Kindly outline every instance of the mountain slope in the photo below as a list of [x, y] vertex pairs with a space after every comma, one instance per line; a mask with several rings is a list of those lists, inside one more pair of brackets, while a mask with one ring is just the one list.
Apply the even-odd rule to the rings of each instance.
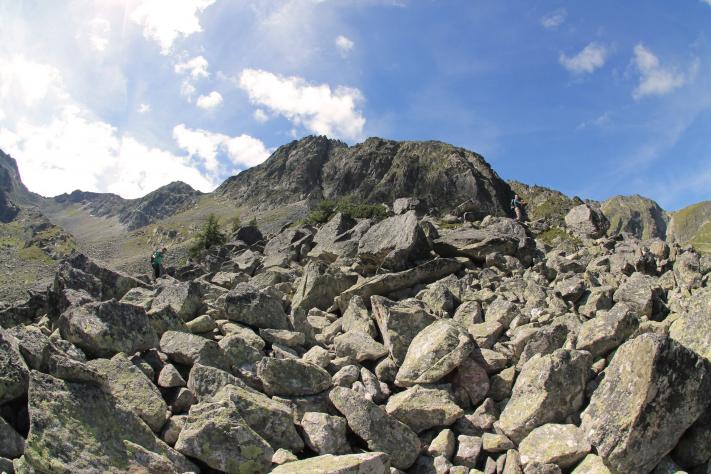
[[551, 224], [561, 227], [564, 225], [564, 218], [570, 209], [584, 202], [577, 197], [571, 198], [558, 191], [536, 185], [530, 186], [517, 181], [507, 181], [513, 191], [518, 194], [522, 199], [528, 203], [527, 209], [528, 215], [530, 220], [545, 219], [549, 220]]
[[668, 227], [667, 236], [667, 240], [683, 243], [690, 243], [696, 248], [705, 252], [711, 253], [711, 201], [705, 201], [689, 206], [673, 213]]
[[230, 178], [216, 190], [216, 194], [227, 196], [240, 203], [263, 209], [271, 209], [285, 204], [303, 200], [331, 199], [348, 196], [363, 202], [391, 204], [396, 198], [414, 196], [424, 201], [429, 208], [438, 213], [450, 211], [469, 199], [474, 202], [473, 211], [479, 216], [508, 214], [508, 203], [512, 195], [510, 188], [478, 154], [437, 141], [415, 142], [402, 142], [371, 138], [360, 144], [350, 147], [341, 142], [321, 137], [308, 137], [281, 147], [264, 163]]
[[664, 239], [666, 235], [667, 225], [669, 218], [666, 212], [653, 200], [637, 195], [630, 196], [616, 196], [603, 202], [601, 209], [610, 222], [609, 235], [613, 235], [622, 232], [627, 232], [641, 239], [660, 238]]

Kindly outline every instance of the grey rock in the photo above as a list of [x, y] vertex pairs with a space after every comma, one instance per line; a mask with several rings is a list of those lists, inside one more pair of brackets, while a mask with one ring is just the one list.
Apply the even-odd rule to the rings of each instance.
[[672, 452], [672, 458], [684, 466], [693, 467], [702, 465], [711, 459], [711, 409], [707, 408], [706, 410], [683, 435]]
[[329, 397], [337, 410], [345, 416], [352, 431], [367, 443], [370, 450], [384, 452], [390, 455], [392, 465], [399, 469], [407, 469], [414, 463], [418, 455], [420, 447], [420, 442], [417, 436], [409, 427], [388, 414], [372, 402], [361, 397], [352, 390], [342, 387], [338, 387], [331, 390]]
[[280, 301], [267, 293], [247, 283], [240, 283], [227, 294], [225, 298], [225, 313], [228, 319], [260, 328], [289, 329], [289, 323], [283, 307]]
[[154, 298], [150, 310], [157, 311], [165, 307], [170, 307], [183, 321], [189, 321], [197, 315], [202, 306], [202, 303], [199, 286], [193, 282], [183, 282], [172, 281], [162, 286], [158, 295]]
[[587, 204], [582, 204], [571, 209], [565, 217], [565, 223], [567, 227], [573, 231], [576, 235], [593, 239], [603, 237], [609, 228], [609, 222], [600, 209], [594, 208]]
[[0, 418], [0, 457], [15, 458], [22, 456], [25, 446], [25, 441], [20, 434], [15, 431], [13, 427], [4, 420], [5, 419]]
[[390, 397], [385, 408], [388, 413], [407, 425], [414, 431], [418, 433], [434, 427], [452, 425], [464, 412], [457, 404], [451, 394], [447, 390], [436, 388], [429, 388], [416, 385]]
[[353, 285], [358, 281], [358, 274], [347, 274], [330, 267], [324, 262], [313, 261], [308, 263], [304, 268], [303, 275], [300, 280], [292, 300], [292, 308], [297, 309], [302, 308], [308, 310], [315, 307], [320, 309], [325, 310], [331, 306], [334, 298]]
[[453, 459], [454, 464], [458, 465], [462, 465], [473, 469], [476, 468], [482, 449], [482, 438], [473, 436], [459, 435], [457, 439], [458, 443], [458, 447], [455, 455]]
[[367, 452], [369, 453], [352, 454], [336, 456], [329, 454], [299, 461], [291, 462], [279, 466], [272, 471], [273, 474], [312, 474], [316, 472], [327, 472], [330, 474], [391, 474], [390, 462], [387, 454], [380, 452]]
[[427, 312], [422, 302], [414, 299], [409, 299], [397, 302], [388, 299], [381, 296], [372, 296], [370, 299], [373, 310], [373, 314], [383, 339], [383, 344], [396, 364], [400, 365], [404, 362], [407, 351], [412, 341], [419, 332], [434, 322], [436, 317]]
[[374, 338], [378, 336], [378, 332], [367, 308], [363, 300], [360, 296], [356, 295], [351, 298], [349, 305], [341, 318], [343, 331], [346, 332], [353, 330], [359, 331], [367, 334]]
[[317, 412], [305, 412], [300, 423], [304, 433], [304, 439], [307, 445], [314, 451], [319, 454], [348, 454], [351, 450], [346, 438], [346, 431], [347, 423], [344, 418]]
[[163, 368], [159, 374], [157, 381], [157, 386], [164, 388], [169, 388], [182, 387], [186, 386], [186, 382], [176, 368], [171, 364], [166, 364]]
[[358, 362], [362, 362], [368, 360], [377, 360], [388, 354], [388, 350], [381, 344], [373, 339], [370, 335], [356, 330], [352, 330], [334, 338], [334, 345], [336, 353], [339, 357], [348, 357]]
[[656, 278], [638, 272], [631, 275], [627, 280], [623, 282], [615, 292], [613, 296], [615, 303], [625, 302], [641, 317], [651, 318], [659, 312], [660, 308], [660, 299], [662, 291]]
[[587, 321], [582, 325], [577, 338], [576, 349], [588, 351], [596, 358], [605, 355], [615, 349], [637, 330], [639, 326], [639, 320], [634, 314], [629, 306], [624, 303], [618, 303], [611, 310], [598, 315], [593, 319]]
[[409, 268], [414, 261], [425, 256], [430, 252], [424, 233], [419, 225], [417, 216], [414, 211], [408, 211], [407, 213], [390, 217], [372, 226], [361, 239], [358, 248], [358, 256], [364, 264], [373, 268], [385, 268], [391, 271], [400, 271]]
[[564, 469], [574, 466], [590, 452], [591, 446], [580, 429], [574, 425], [564, 425], [551, 423], [536, 428], [521, 442], [519, 447], [522, 463], [526, 465], [532, 462], [537, 462], [543, 464], [555, 464]]
[[331, 387], [331, 377], [329, 373], [320, 367], [294, 359], [281, 359], [265, 358], [257, 364], [257, 375], [264, 385], [265, 392], [271, 395], [291, 396], [314, 395]]
[[694, 310], [683, 315], [672, 323], [669, 332], [670, 337], [680, 344], [689, 349], [708, 361], [711, 362], [711, 317], [711, 307], [707, 311], [701, 310]]
[[612, 474], [608, 467], [604, 463], [600, 457], [594, 454], [588, 454], [578, 465], [572, 472], [572, 474]]
[[29, 379], [29, 371], [25, 362], [17, 349], [18, 344], [17, 340], [4, 331], [0, 329], [0, 405], [18, 398], [24, 395], [27, 390]]
[[177, 363], [190, 366], [197, 363], [211, 366], [223, 369], [229, 369], [229, 364], [225, 356], [216, 342], [201, 336], [177, 331], [166, 331], [160, 339], [160, 349], [164, 353], [172, 360]]

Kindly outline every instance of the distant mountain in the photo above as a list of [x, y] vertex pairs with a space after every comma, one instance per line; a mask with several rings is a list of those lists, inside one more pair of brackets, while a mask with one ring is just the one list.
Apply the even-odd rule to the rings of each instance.
[[603, 212], [610, 222], [608, 234], [612, 235], [622, 232], [627, 232], [641, 239], [660, 238], [665, 240], [669, 215], [653, 200], [637, 195], [630, 196], [616, 196], [603, 202], [601, 208]]
[[303, 200], [333, 199], [347, 196], [361, 202], [392, 204], [395, 198], [417, 196], [432, 211], [440, 214], [450, 211], [466, 201], [472, 201], [471, 210], [480, 217], [487, 215], [508, 215], [512, 193], [509, 187], [479, 154], [437, 141], [394, 141], [371, 137], [361, 144], [352, 146], [324, 137], [311, 136], [282, 146], [265, 162], [228, 179], [214, 192], [243, 204], [269, 209]]
[[0, 222], [6, 223], [11, 221], [19, 214], [21, 205], [35, 205], [41, 198], [40, 196], [30, 192], [24, 185], [20, 176], [16, 161], [11, 157], [0, 150]]
[[690, 243], [698, 249], [711, 254], [711, 201], [703, 201], [672, 213], [667, 232], [667, 240], [685, 243]]
[[202, 194], [184, 182], [173, 182], [156, 190], [141, 198], [130, 200], [124, 199], [117, 195], [108, 193], [97, 193], [77, 191], [67, 194], [63, 194], [53, 198], [54, 203], [61, 204], [82, 204], [96, 217], [110, 217], [117, 216], [120, 222], [129, 230], [133, 230], [188, 209], [196, 204], [197, 200]]
[[548, 219], [553, 225], [560, 226], [564, 226], [564, 218], [568, 211], [574, 207], [583, 203], [581, 199], [576, 197], [571, 198], [558, 191], [544, 187], [535, 185], [531, 186], [517, 181], [507, 181], [514, 192], [518, 194], [528, 204], [527, 208], [529, 219], [533, 220], [542, 219]]

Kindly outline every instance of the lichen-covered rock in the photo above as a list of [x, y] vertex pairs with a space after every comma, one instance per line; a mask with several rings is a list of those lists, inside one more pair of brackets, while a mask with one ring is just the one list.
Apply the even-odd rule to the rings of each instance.
[[451, 459], [454, 453], [456, 445], [456, 437], [454, 433], [451, 429], [442, 429], [430, 443], [427, 449], [427, 453], [434, 457], [443, 456], [447, 459]]
[[274, 474], [313, 474], [319, 472], [326, 472], [330, 474], [391, 474], [389, 456], [381, 452], [366, 452], [368, 453], [352, 454], [336, 456], [329, 454], [294, 462], [290, 462], [277, 467], [271, 472]]
[[555, 464], [564, 469], [573, 466], [590, 452], [591, 446], [580, 429], [574, 425], [554, 424], [550, 423], [539, 427], [529, 433], [519, 446], [522, 464], [526, 465], [532, 462], [538, 462], [544, 464]]
[[605, 372], [605, 377], [593, 394], [589, 404], [581, 416], [581, 428], [611, 470], [625, 472], [649, 472], [675, 446], [686, 429], [690, 427], [708, 405], [708, 394], [711, 389], [711, 371], [707, 362], [696, 354], [667, 337], [650, 334], [645, 334], [626, 343], [619, 348]]
[[413, 210], [401, 215], [390, 217], [372, 226], [359, 241], [358, 256], [365, 264], [374, 268], [382, 267], [394, 271], [400, 271], [412, 266], [412, 262], [427, 255], [430, 250], [424, 233], [419, 225], [417, 215]]
[[78, 346], [88, 354], [94, 357], [109, 357], [120, 352], [131, 354], [153, 348], [158, 346], [158, 337], [145, 311], [141, 308], [130, 304], [120, 303], [114, 300], [103, 302], [89, 303], [76, 307], [72, 307], [63, 313], [57, 322], [62, 337]]
[[24, 461], [29, 472], [100, 472], [113, 473], [138, 472], [150, 472], [146, 457], [158, 462], [170, 472], [197, 472], [198, 468], [181, 454], [175, 451], [154, 435], [146, 424], [135, 414], [116, 404], [113, 398], [96, 385], [85, 383], [70, 383], [33, 371], [29, 387], [28, 406], [30, 417], [30, 428], [24, 452]]
[[455, 385], [464, 389], [469, 397], [472, 406], [478, 406], [480, 402], [484, 400], [490, 388], [490, 381], [485, 369], [471, 358], [467, 358], [458, 367], [454, 381]]
[[482, 438], [480, 437], [464, 435], [459, 435], [457, 440], [458, 442], [458, 447], [453, 459], [453, 462], [457, 465], [462, 465], [474, 469], [476, 466], [482, 450]]
[[294, 426], [292, 410], [288, 406], [257, 391], [243, 386], [227, 385], [216, 394], [214, 398], [218, 400], [225, 399], [230, 401], [237, 409], [248, 425], [271, 445], [274, 449], [283, 448], [295, 452], [300, 452], [304, 445]]
[[0, 417], [0, 457], [13, 458], [17, 458], [23, 455], [25, 445], [25, 441], [20, 434], [15, 431], [11, 425], [7, 423], [4, 419]]
[[304, 268], [304, 272], [300, 280], [292, 300], [292, 308], [308, 310], [315, 307], [324, 310], [331, 306], [334, 298], [357, 282], [359, 276], [353, 273], [347, 274], [330, 267], [325, 262], [313, 261], [307, 264]]
[[639, 272], [636, 272], [623, 282], [615, 292], [613, 298], [616, 303], [622, 302], [627, 303], [634, 312], [640, 317], [644, 317], [651, 318], [659, 313], [660, 309], [662, 290], [656, 278]]
[[577, 235], [584, 237], [596, 239], [604, 236], [609, 227], [609, 222], [600, 209], [594, 208], [588, 204], [582, 204], [571, 209], [565, 217], [565, 225]]
[[583, 323], [578, 334], [576, 346], [577, 350], [583, 350], [591, 352], [594, 357], [604, 356], [609, 352], [615, 349], [639, 328], [639, 321], [629, 306], [624, 303], [619, 303], [613, 307], [610, 311], [600, 313], [594, 318]]
[[319, 454], [346, 454], [352, 452], [346, 438], [346, 431], [347, 423], [344, 418], [317, 412], [306, 412], [301, 419], [300, 424], [304, 434], [304, 439], [307, 445], [314, 451]]
[[672, 458], [684, 466], [693, 467], [702, 465], [711, 459], [711, 407], [709, 407], [683, 435], [679, 442], [672, 452]]
[[390, 455], [392, 466], [401, 469], [407, 469], [414, 463], [419, 453], [420, 442], [417, 436], [409, 427], [390, 415], [383, 409], [349, 389], [341, 387], [337, 387], [330, 391], [329, 397], [336, 409], [345, 416], [352, 431], [367, 443], [370, 450], [384, 452]]
[[454, 423], [465, 411], [456, 403], [451, 393], [446, 390], [437, 388], [428, 388], [417, 385], [390, 397], [385, 408], [388, 413], [407, 425], [418, 433], [427, 429], [439, 426], [448, 426]]
[[383, 339], [383, 344], [387, 349], [397, 365], [401, 365], [404, 361], [411, 342], [420, 331], [434, 322], [436, 318], [426, 310], [423, 303], [415, 299], [408, 299], [396, 302], [381, 296], [372, 296], [370, 299], [373, 310], [373, 314]]
[[450, 319], [443, 319], [434, 322], [423, 330], [412, 340], [404, 361], [397, 374], [395, 381], [396, 385], [403, 387], [419, 384], [435, 383], [455, 369], [469, 356], [476, 346], [475, 342], [466, 330]]
[[211, 340], [201, 336], [179, 331], [166, 331], [160, 339], [160, 348], [169, 358], [177, 363], [190, 366], [197, 363], [227, 370], [230, 368], [229, 362], [217, 343]]
[[377, 337], [378, 333], [374, 322], [369, 313], [368, 309], [360, 296], [357, 295], [352, 297], [348, 306], [341, 319], [343, 332], [347, 332], [353, 330], [360, 331], [369, 335], [374, 338]]
[[588, 454], [576, 467], [571, 474], [612, 474], [608, 467], [604, 463], [600, 457], [594, 454]]
[[499, 427], [515, 442], [520, 442], [534, 429], [547, 423], [559, 423], [565, 421], [566, 417], [576, 412], [582, 405], [592, 359], [588, 352], [560, 349], [552, 354], [532, 359], [524, 365], [520, 374], [516, 380], [510, 400], [501, 414]]
[[182, 387], [186, 386], [186, 382], [174, 365], [170, 364], [166, 364], [160, 372], [157, 379], [157, 386], [164, 388], [169, 388]]
[[175, 445], [177, 451], [200, 460], [212, 468], [231, 474], [258, 473], [268, 472], [274, 452], [267, 442], [251, 429], [235, 407], [228, 400], [206, 401], [191, 407], [188, 417]]
[[170, 307], [182, 320], [189, 321], [197, 315], [203, 304], [200, 293], [200, 288], [196, 282], [183, 282], [172, 281], [163, 285], [158, 294], [153, 300], [151, 306], [151, 311], [157, 311], [166, 307]]
[[17, 350], [17, 340], [4, 331], [0, 329], [0, 405], [20, 397], [26, 393], [29, 379], [29, 371], [27, 366], [21, 355]]
[[227, 319], [260, 328], [289, 329], [289, 324], [287, 316], [281, 303], [278, 299], [248, 283], [241, 283], [237, 285], [226, 295], [224, 308]]
[[291, 396], [314, 395], [331, 387], [331, 377], [329, 373], [320, 367], [295, 359], [277, 359], [264, 357], [257, 365], [257, 374], [264, 386], [265, 392], [271, 395]]
[[187, 388], [200, 401], [213, 397], [223, 388], [228, 385], [233, 385], [243, 387], [247, 384], [228, 372], [214, 367], [203, 365], [195, 362], [190, 371], [187, 383]]
[[111, 359], [97, 359], [87, 362], [88, 366], [102, 376], [105, 381], [104, 386], [109, 393], [126, 409], [135, 413], [155, 432], [159, 432], [166, 421], [166, 413], [168, 408], [159, 391], [140, 369], [136, 366], [123, 354], [118, 354]]
[[672, 323], [669, 332], [670, 337], [680, 344], [694, 352], [711, 363], [711, 306], [706, 311], [700, 310], [692, 311], [683, 315]]
[[352, 330], [338, 336], [334, 339], [334, 345], [336, 353], [339, 357], [348, 357], [358, 362], [362, 362], [368, 360], [377, 360], [388, 354], [388, 350], [380, 343], [376, 341], [369, 335], [360, 331]]
[[[246, 368], [252, 370], [256, 367], [256, 363], [260, 361], [264, 355], [261, 350], [248, 342], [246, 338], [239, 334], [229, 334], [220, 340], [218, 344], [230, 365], [234, 369]], [[261, 346], [264, 347], [264, 341], [257, 337], [261, 342]]]

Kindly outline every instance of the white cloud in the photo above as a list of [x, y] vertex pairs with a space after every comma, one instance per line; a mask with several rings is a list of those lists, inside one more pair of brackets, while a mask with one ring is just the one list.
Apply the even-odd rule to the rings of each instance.
[[202, 56], [197, 56], [185, 62], [176, 64], [174, 67], [174, 71], [179, 74], [188, 74], [192, 79], [196, 80], [202, 77], [209, 78], [208, 65], [208, 61]]
[[38, 124], [20, 121], [15, 130], [0, 129], [0, 147], [16, 158], [25, 182], [30, 189], [48, 197], [77, 189], [101, 192], [113, 192], [127, 198], [139, 197], [175, 180], [181, 180], [202, 191], [210, 191], [218, 184], [212, 179], [201, 174], [188, 157], [180, 157], [159, 149], [149, 147], [128, 136], [119, 134], [115, 128], [104, 122], [90, 118], [87, 113], [76, 106], [68, 105], [62, 109], [61, 113], [46, 124]]
[[107, 48], [109, 44], [109, 37], [111, 30], [111, 25], [109, 21], [104, 18], [96, 17], [89, 22], [89, 41], [93, 50], [100, 52], [104, 52]]
[[170, 54], [174, 43], [179, 36], [186, 37], [202, 31], [199, 16], [206, 8], [213, 4], [216, 0], [142, 0], [132, 13], [131, 18], [134, 22], [142, 26], [144, 37], [155, 40], [161, 46], [161, 53], [165, 55]]
[[600, 68], [605, 64], [607, 53], [606, 48], [598, 43], [592, 42], [576, 55], [572, 57], [568, 57], [563, 53], [560, 54], [559, 59], [560, 64], [566, 69], [572, 73], [579, 74], [591, 73]]
[[348, 38], [340, 34], [335, 41], [337, 47], [342, 55], [345, 56], [353, 50], [354, 46], [354, 42]]
[[708, 4], [710, 7], [711, 5], [711, 0], [702, 0], [702, 2]]
[[34, 106], [41, 102], [52, 92], [56, 95], [64, 95], [63, 90], [62, 78], [60, 72], [52, 66], [35, 62], [20, 55], [16, 55], [8, 59], [0, 58], [0, 102], [5, 106], [10, 106], [11, 101], [16, 105], [27, 107]]
[[137, 111], [142, 114], [147, 113], [151, 111], [151, 107], [149, 104], [141, 103], [138, 108]]
[[364, 99], [362, 94], [358, 89], [340, 86], [332, 90], [328, 84], [314, 85], [299, 77], [283, 77], [263, 70], [245, 69], [239, 77], [239, 86], [246, 91], [252, 103], [268, 108], [274, 113], [282, 115], [297, 125], [303, 126], [312, 132], [330, 136], [357, 140], [362, 137], [365, 119], [357, 108]]
[[[672, 70], [663, 68], [660, 63], [659, 59], [648, 49], [641, 44], [637, 44], [634, 49], [634, 57], [633, 61], [640, 74], [640, 82], [632, 93], [635, 100], [648, 95], [664, 95], [685, 84], [686, 80], [685, 76]], [[693, 70], [699, 66], [692, 66], [692, 75], [694, 74]]]
[[561, 26], [566, 20], [567, 12], [565, 9], [561, 9], [550, 13], [541, 18], [541, 24], [544, 28], [554, 30]]
[[253, 114], [254, 118], [257, 122], [264, 123], [268, 121], [269, 119], [268, 115], [261, 109], [256, 109]]
[[187, 79], [181, 83], [180, 95], [184, 97], [190, 101], [192, 100], [192, 97], [196, 91], [196, 89], [194, 85]]
[[[248, 135], [242, 135], [235, 137], [231, 137], [224, 134], [215, 133], [200, 129], [189, 129], [182, 123], [173, 128], [173, 137], [179, 146], [191, 156], [201, 160], [207, 169], [213, 173], [221, 172], [217, 153], [224, 152], [235, 167], [242, 168], [254, 166], [266, 160], [270, 153], [261, 141]], [[225, 170], [228, 174], [236, 171], [235, 169]]]
[[223, 101], [222, 95], [216, 91], [211, 91], [207, 96], [201, 95], [197, 100], [196, 105], [200, 108], [207, 110], [211, 110], [221, 105]]

